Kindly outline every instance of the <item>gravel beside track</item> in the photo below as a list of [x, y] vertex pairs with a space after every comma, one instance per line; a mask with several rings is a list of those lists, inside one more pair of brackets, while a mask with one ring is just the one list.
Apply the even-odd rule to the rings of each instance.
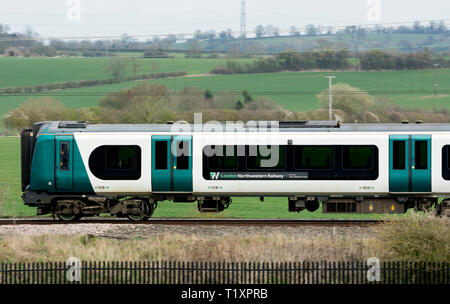
[[42, 223], [37, 225], [29, 224], [10, 225], [0, 224], [0, 237], [19, 235], [39, 235], [48, 234], [71, 235], [84, 235], [89, 234], [103, 237], [119, 239], [127, 239], [137, 237], [151, 237], [170, 234], [193, 235], [201, 237], [238, 236], [248, 236], [259, 235], [280, 234], [292, 237], [306, 238], [317, 237], [345, 237], [360, 238], [373, 236], [374, 232], [373, 227], [367, 225], [349, 224], [342, 226], [338, 224], [333, 225], [328, 221], [325, 226], [317, 225], [309, 225], [305, 223], [301, 225], [261, 225], [225, 225], [208, 223], [207, 225], [197, 224], [154, 224], [150, 222], [143, 224], [133, 223], [120, 221], [120, 225], [108, 222], [104, 223], [81, 223], [65, 224], [52, 224]]

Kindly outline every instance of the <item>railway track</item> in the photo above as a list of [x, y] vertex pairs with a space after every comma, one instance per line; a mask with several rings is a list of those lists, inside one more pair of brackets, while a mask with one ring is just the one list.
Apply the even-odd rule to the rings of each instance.
[[0, 219], [0, 225], [55, 225], [78, 224], [135, 224], [158, 225], [189, 225], [193, 226], [197, 225], [220, 226], [329, 226], [369, 226], [378, 224], [384, 222], [381, 220], [363, 219], [160, 219], [156, 218], [141, 222], [133, 222], [126, 219], [94, 218], [90, 218], [82, 219], [76, 222], [64, 222], [47, 218], [35, 219], [37, 218], [29, 219]]

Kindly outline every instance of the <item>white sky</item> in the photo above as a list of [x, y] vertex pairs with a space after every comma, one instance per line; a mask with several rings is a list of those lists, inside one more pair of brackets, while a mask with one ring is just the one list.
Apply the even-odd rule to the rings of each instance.
[[[0, 23], [9, 24], [13, 30], [22, 31], [27, 24], [44, 37], [62, 37], [85, 36], [120, 35], [124, 33], [139, 35], [193, 33], [196, 29], [207, 30], [213, 29], [219, 31], [230, 28], [234, 31], [240, 31], [240, 12], [241, 0], [83, 0], [0, 0]], [[300, 27], [310, 24], [329, 26], [336, 25], [387, 23], [421, 20], [431, 20], [450, 19], [450, 0], [306, 0], [302, 1], [284, 0], [247, 0], [247, 28], [250, 32], [259, 24], [276, 26], [285, 29], [293, 25]], [[69, 22], [67, 15], [70, 2], [80, 1], [81, 14], [78, 22]], [[368, 20], [368, 9], [375, 6], [368, 3], [380, 2], [379, 21]]]

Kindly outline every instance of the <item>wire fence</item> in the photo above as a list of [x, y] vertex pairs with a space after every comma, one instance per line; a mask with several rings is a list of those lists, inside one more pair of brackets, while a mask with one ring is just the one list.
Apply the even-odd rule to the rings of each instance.
[[150, 261], [92, 262], [81, 261], [77, 263], [57, 262], [33, 263], [0, 263], [0, 284], [150, 284], [366, 284], [370, 283], [383, 284], [450, 284], [449, 263], [382, 262], [374, 266], [368, 266], [366, 262], [286, 262], [280, 263], [254, 262], [236, 263], [214, 262], [160, 262]]

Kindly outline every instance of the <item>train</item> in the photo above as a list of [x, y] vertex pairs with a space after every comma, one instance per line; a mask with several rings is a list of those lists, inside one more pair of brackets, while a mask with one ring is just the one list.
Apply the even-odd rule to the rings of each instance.
[[284, 197], [289, 212], [313, 212], [322, 207], [322, 213], [389, 213], [403, 213], [412, 208], [425, 211], [433, 210], [440, 215], [448, 213], [450, 198], [450, 124], [409, 123], [387, 124], [348, 124], [332, 121], [248, 122], [228, 127], [228, 123], [189, 124], [185, 122], [158, 124], [92, 124], [82, 121], [49, 121], [37, 123], [21, 131], [21, 177], [22, 197], [25, 205], [37, 208], [37, 215], [51, 214], [63, 221], [75, 221], [83, 217], [95, 216], [105, 213], [139, 222], [152, 217], [158, 202], [169, 201], [176, 203], [197, 203], [199, 212], [221, 212], [230, 206], [233, 197], [253, 196], [263, 201], [265, 197]]

